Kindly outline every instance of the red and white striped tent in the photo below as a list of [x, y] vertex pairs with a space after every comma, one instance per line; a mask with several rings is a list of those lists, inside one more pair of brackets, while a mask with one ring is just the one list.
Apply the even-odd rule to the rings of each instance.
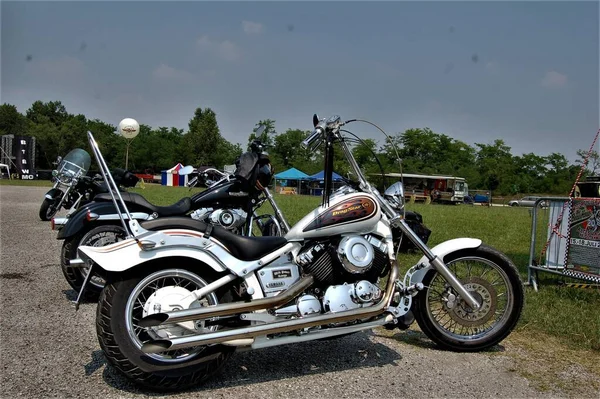
[[171, 168], [167, 170], [163, 170], [161, 173], [161, 184], [168, 186], [185, 186], [188, 181], [188, 175], [179, 175], [179, 171], [184, 167], [180, 162], [178, 164]]

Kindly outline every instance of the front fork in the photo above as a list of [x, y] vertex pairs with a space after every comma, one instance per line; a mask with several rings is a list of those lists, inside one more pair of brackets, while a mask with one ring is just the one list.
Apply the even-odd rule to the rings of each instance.
[[69, 194], [72, 188], [72, 186], [69, 186], [65, 191], [57, 205], [55, 207], [56, 210], [59, 211], [65, 199]]
[[399, 227], [418, 248], [422, 251], [429, 261], [430, 265], [434, 268], [467, 303], [471, 308], [475, 310], [479, 309], [481, 305], [476, 300], [449, 269], [441, 259], [431, 251], [427, 245], [422, 241], [418, 235], [414, 233], [406, 223], [404, 219], [398, 219], [397, 221], [393, 219], [392, 223]]

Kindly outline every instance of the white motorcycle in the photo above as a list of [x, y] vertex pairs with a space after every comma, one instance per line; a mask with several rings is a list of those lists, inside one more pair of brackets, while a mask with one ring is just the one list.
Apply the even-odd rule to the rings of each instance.
[[[460, 238], [447, 241], [429, 249], [409, 227], [403, 218], [366, 179], [345, 142], [341, 127], [356, 120], [342, 122], [339, 116], [320, 120], [315, 114], [313, 121], [315, 129], [302, 145], [313, 149], [325, 143], [325, 187], [322, 205], [304, 217], [282, 237], [244, 237], [190, 218], [167, 217], [141, 223], [128, 217], [129, 238], [104, 247], [79, 246], [78, 255], [92, 269], [106, 277], [107, 283], [100, 297], [97, 313], [97, 335], [108, 362], [135, 383], [161, 390], [183, 389], [204, 380], [225, 365], [228, 358], [238, 349], [256, 349], [339, 336], [381, 326], [405, 329], [416, 319], [423, 332], [440, 347], [458, 351], [478, 351], [491, 347], [505, 338], [518, 322], [523, 307], [524, 291], [517, 269], [508, 257], [474, 238]], [[394, 251], [392, 229], [395, 225], [424, 255], [401, 279]], [[339, 144], [359, 181], [355, 187], [345, 186], [331, 193], [334, 142]], [[403, 203], [401, 185], [396, 183], [384, 193]], [[88, 133], [91, 145], [105, 173], [107, 169], [92, 135]], [[113, 197], [116, 207], [118, 196], [125, 213], [129, 212], [113, 185]]]

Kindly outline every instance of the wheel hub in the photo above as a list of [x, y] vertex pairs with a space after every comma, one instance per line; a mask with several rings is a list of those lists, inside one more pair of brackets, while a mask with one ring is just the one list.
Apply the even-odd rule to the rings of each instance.
[[446, 306], [448, 313], [452, 319], [464, 326], [477, 326], [486, 323], [495, 313], [497, 305], [496, 290], [489, 282], [484, 279], [477, 277], [472, 277], [467, 280], [461, 282], [467, 290], [481, 306], [478, 310], [473, 310], [466, 302], [463, 298], [458, 297], [453, 308]]
[[[168, 286], [156, 290], [148, 299], [144, 305], [143, 310], [143, 317], [157, 313], [163, 313], [177, 311], [184, 309], [183, 303], [188, 303], [183, 298], [190, 297], [191, 291], [179, 286]], [[175, 336], [181, 336], [189, 332], [189, 330], [194, 330], [195, 326], [193, 322], [181, 322], [183, 323], [172, 324], [167, 327], [162, 327], [150, 328], [146, 331], [155, 339], [163, 339]], [[196, 308], [202, 306], [198, 301], [194, 301], [188, 308]]]

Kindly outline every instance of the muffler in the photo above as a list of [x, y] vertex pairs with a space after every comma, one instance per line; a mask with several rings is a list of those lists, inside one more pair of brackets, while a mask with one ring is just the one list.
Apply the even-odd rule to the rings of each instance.
[[[379, 303], [370, 307], [323, 315], [306, 318], [301, 318], [266, 324], [237, 328], [233, 330], [219, 331], [197, 335], [186, 336], [169, 340], [150, 340], [143, 344], [141, 350], [145, 353], [158, 353], [166, 351], [187, 348], [202, 345], [215, 344], [235, 340], [252, 338], [265, 335], [285, 332], [332, 323], [338, 323], [379, 316], [390, 303], [394, 292], [398, 271], [397, 263], [393, 261], [385, 293]], [[189, 318], [184, 321], [194, 320]]]
[[143, 318], [136, 324], [141, 327], [151, 327], [163, 324], [171, 324], [222, 316], [230, 316], [240, 313], [277, 307], [286, 304], [307, 289], [313, 284], [314, 280], [313, 276], [305, 276], [279, 295], [255, 300], [248, 302], [239, 302], [223, 304], [214, 306], [190, 309], [165, 313], [154, 313]]

